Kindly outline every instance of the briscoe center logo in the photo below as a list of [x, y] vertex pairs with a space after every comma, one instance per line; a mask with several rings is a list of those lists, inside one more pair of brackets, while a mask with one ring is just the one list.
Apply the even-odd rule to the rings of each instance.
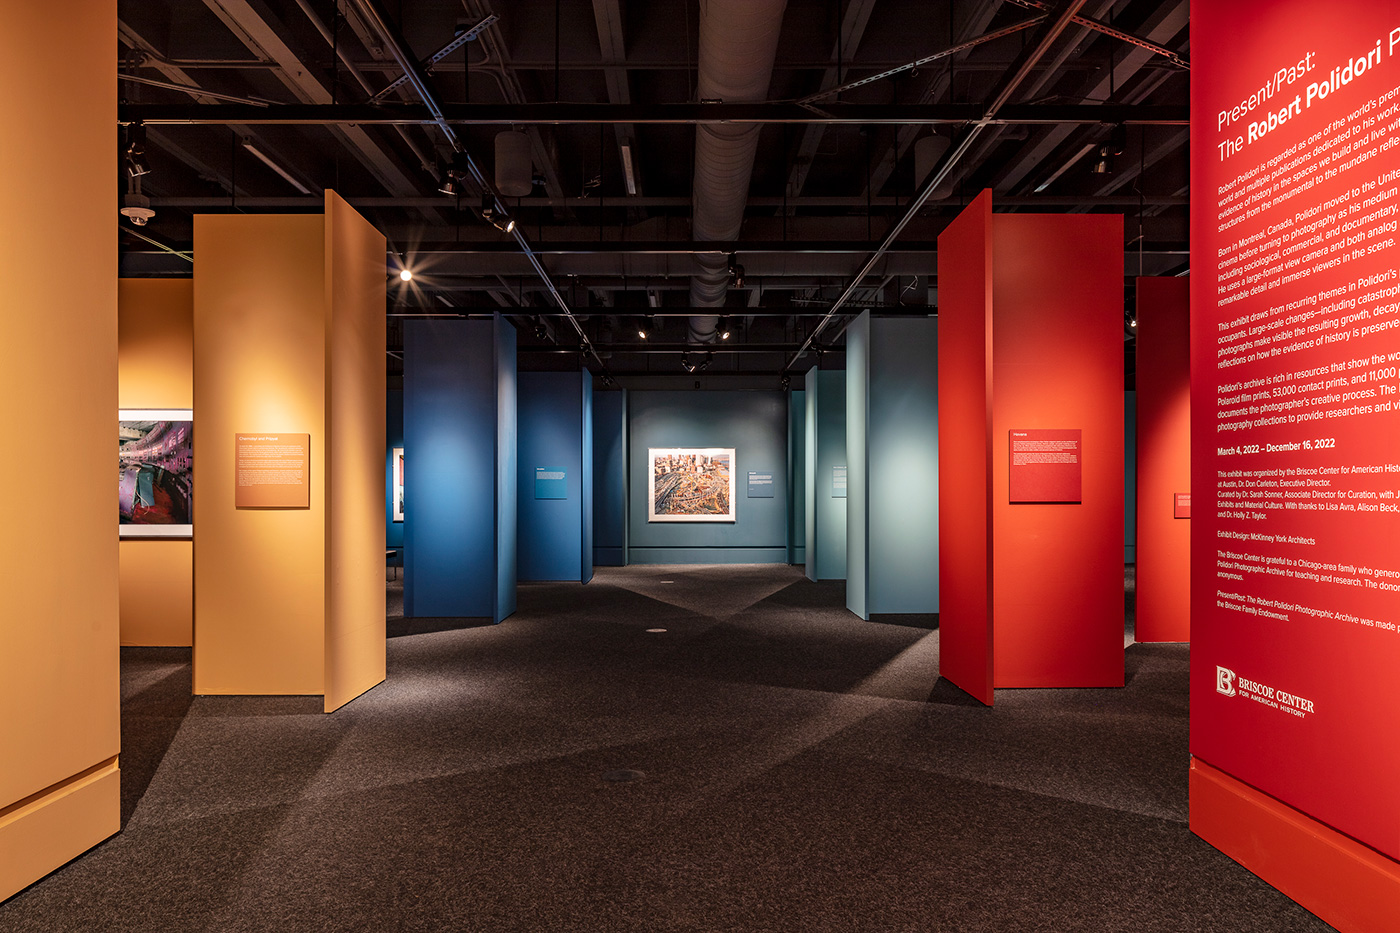
[[1284, 691], [1263, 683], [1239, 676], [1231, 669], [1217, 665], [1216, 672], [1216, 689], [1219, 694], [1229, 697], [1242, 697], [1299, 718], [1304, 718], [1315, 711], [1315, 706], [1312, 700]]
[[1217, 666], [1217, 681], [1216, 686], [1217, 692], [1230, 697], [1236, 696], [1235, 680], [1236, 676], [1234, 672], [1222, 666]]

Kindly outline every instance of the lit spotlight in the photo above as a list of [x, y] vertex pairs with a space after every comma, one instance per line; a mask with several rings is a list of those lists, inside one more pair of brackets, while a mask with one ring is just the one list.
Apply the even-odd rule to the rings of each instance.
[[408, 282], [412, 280], [414, 274], [407, 268], [403, 268], [398, 275], [402, 282]]

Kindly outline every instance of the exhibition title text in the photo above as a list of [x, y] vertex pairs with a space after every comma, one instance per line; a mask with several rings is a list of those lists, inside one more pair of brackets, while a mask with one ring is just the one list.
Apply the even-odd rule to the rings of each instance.
[[[1372, 48], [1335, 66], [1320, 76], [1316, 53], [1310, 51], [1297, 61], [1281, 67], [1254, 92], [1231, 108], [1218, 112], [1217, 131], [1226, 135], [1217, 145], [1220, 161], [1225, 161], [1302, 114], [1303, 109], [1309, 109], [1381, 65], [1383, 57], [1383, 40], [1378, 39]], [[1400, 45], [1400, 27], [1389, 32], [1384, 58], [1394, 57]], [[1300, 91], [1295, 87], [1306, 80]]]

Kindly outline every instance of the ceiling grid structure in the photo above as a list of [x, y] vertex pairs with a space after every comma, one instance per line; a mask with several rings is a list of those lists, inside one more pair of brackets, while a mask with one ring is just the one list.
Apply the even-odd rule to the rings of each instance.
[[[840, 364], [842, 310], [901, 315], [936, 313], [936, 237], [978, 189], [993, 188], [997, 209], [1126, 214], [1125, 289], [1136, 274], [1181, 274], [1187, 267], [1189, 4], [1184, 0], [1093, 0], [1072, 4], [1034, 0], [792, 0], [777, 2], [772, 51], [759, 90], [737, 97], [700, 91], [703, 14], [724, 5], [696, 0], [557, 2], [553, 0], [402, 0], [378, 9], [435, 96], [427, 105], [358, 0], [119, 0], [119, 149], [129, 124], [144, 122], [151, 173], [138, 179], [156, 217], [121, 239], [123, 275], [189, 276], [193, 214], [234, 210], [292, 212], [321, 210], [320, 192], [334, 187], [389, 238], [390, 316], [504, 313], [518, 325], [522, 368], [604, 368], [619, 380], [681, 376], [680, 353], [709, 337], [719, 316], [745, 321], [730, 341], [702, 344], [734, 359], [709, 371], [757, 386], [775, 385], [784, 370]], [[694, 225], [704, 200], [696, 136], [751, 136], [753, 170], [727, 188], [732, 222], [716, 235]], [[533, 193], [482, 209], [481, 188], [468, 171], [456, 197], [439, 193], [458, 148], [494, 192], [494, 138], [512, 128], [528, 135]], [[915, 143], [934, 132], [948, 140], [935, 192], [916, 174]], [[721, 26], [705, 42], [722, 57], [738, 50], [739, 37]], [[691, 288], [702, 257], [715, 287], [699, 309]], [[1049, 22], [1064, 24], [1030, 62], [1025, 56]], [[484, 218], [505, 210], [521, 234], [508, 236]], [[657, 313], [658, 336], [643, 346], [636, 324]], [[1009, 95], [991, 106], [1015, 68], [1023, 70]], [[118, 162], [118, 207], [132, 186]], [[1106, 161], [1097, 150], [1110, 142], [1124, 152]]]

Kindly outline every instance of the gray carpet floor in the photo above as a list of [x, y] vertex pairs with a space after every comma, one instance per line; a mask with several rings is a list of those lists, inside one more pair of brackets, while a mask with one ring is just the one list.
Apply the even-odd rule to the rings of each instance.
[[[938, 677], [938, 632], [906, 616], [897, 624], [864, 623], [845, 611], [842, 585], [810, 583], [793, 567], [638, 567], [601, 569], [591, 585], [523, 584], [518, 613], [499, 626], [448, 629], [390, 638], [388, 681], [330, 717], [317, 698], [191, 698], [188, 649], [123, 649], [123, 832], [0, 906], [0, 931], [24, 931], [1056, 931], [1322, 931], [1330, 928], [1187, 831], [1188, 648], [1129, 644], [1123, 690], [1003, 690], [987, 710]], [[402, 599], [390, 583], [391, 624]]]

